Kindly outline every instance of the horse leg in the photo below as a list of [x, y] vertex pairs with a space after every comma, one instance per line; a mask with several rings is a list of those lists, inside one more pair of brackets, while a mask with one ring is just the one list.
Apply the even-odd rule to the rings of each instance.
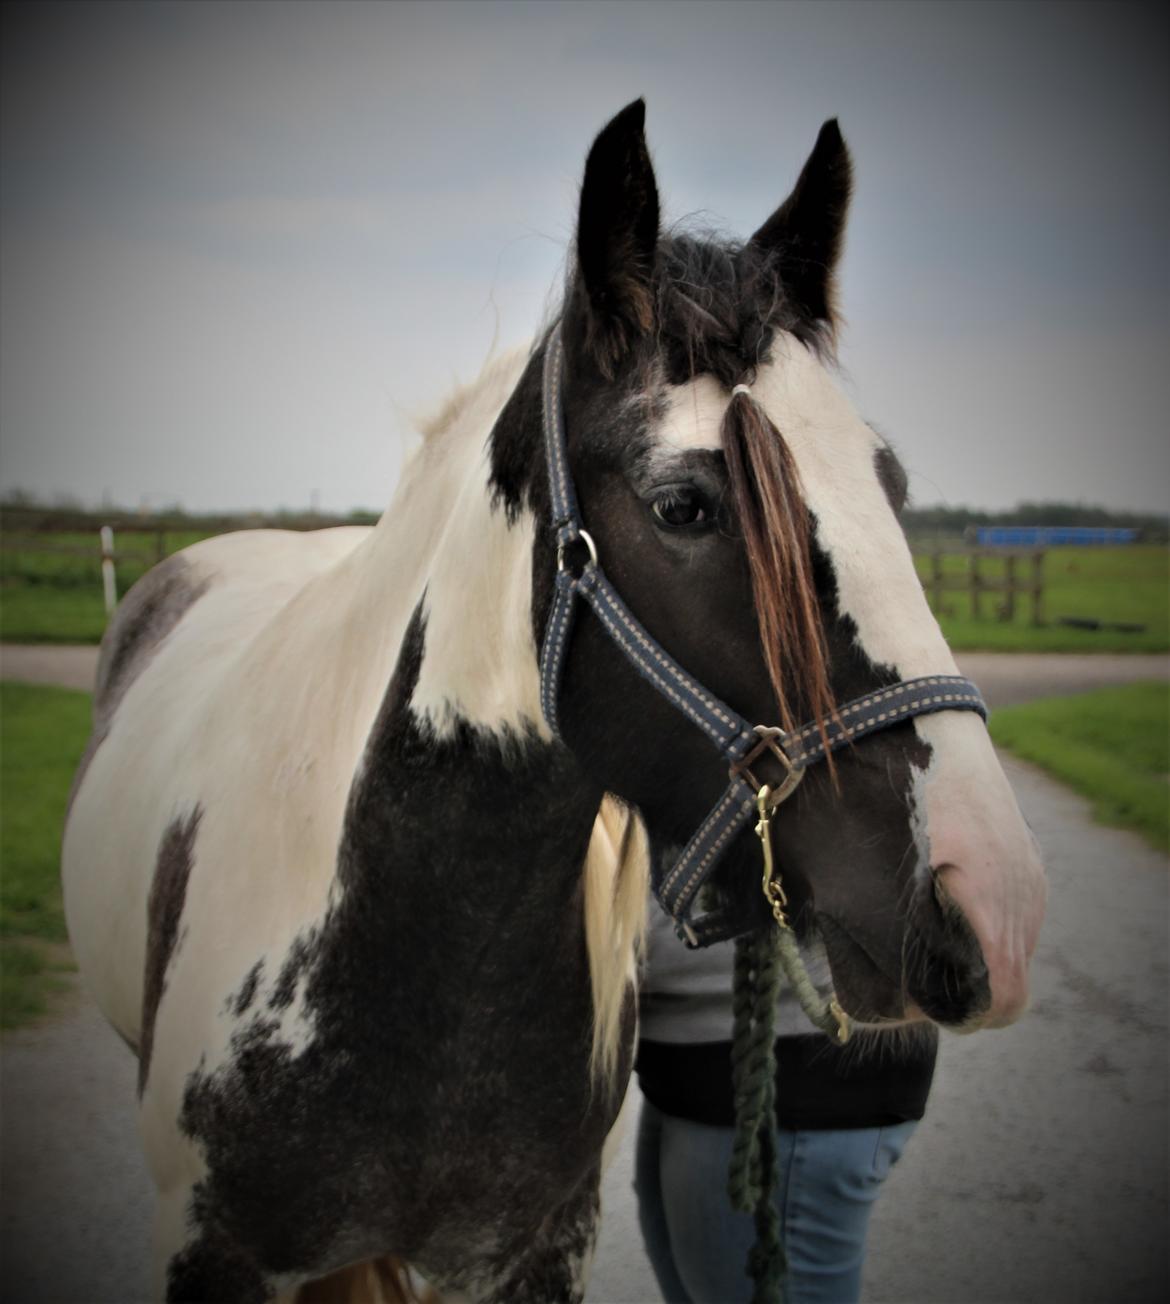
[[205, 1215], [194, 1219], [195, 1192], [192, 1186], [160, 1195], [156, 1211], [154, 1231], [152, 1296], [169, 1304], [202, 1304], [213, 1299], [218, 1304], [262, 1304], [274, 1298], [274, 1284], [260, 1270], [250, 1255]]
[[572, 1198], [546, 1219], [539, 1232], [507, 1266], [504, 1276], [496, 1280], [483, 1297], [483, 1304], [582, 1304], [595, 1246], [600, 1214], [600, 1169], [595, 1167]]

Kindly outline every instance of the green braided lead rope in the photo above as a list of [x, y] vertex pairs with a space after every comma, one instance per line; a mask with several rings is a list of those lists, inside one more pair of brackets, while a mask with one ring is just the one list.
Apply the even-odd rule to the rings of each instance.
[[816, 990], [800, 955], [795, 933], [789, 928], [782, 928], [777, 931], [776, 945], [784, 972], [806, 1016], [811, 1023], [840, 1044], [848, 1040], [850, 1033], [849, 1019], [832, 995], [827, 999]]
[[755, 1215], [756, 1239], [748, 1259], [748, 1272], [754, 1283], [752, 1304], [780, 1304], [782, 1285], [786, 1265], [774, 1196], [778, 1147], [775, 1101], [776, 1074], [775, 1037], [776, 1009], [782, 978], [787, 977], [806, 1015], [814, 1025], [840, 1042], [848, 1036], [848, 1023], [833, 998], [826, 1001], [815, 989], [800, 956], [794, 933], [788, 927], [766, 928], [736, 941], [733, 991], [734, 1028], [732, 1052], [732, 1075], [736, 1120], [728, 1187], [733, 1209]]
[[777, 1003], [783, 972], [775, 931], [768, 928], [736, 940], [733, 991], [734, 1029], [732, 1052], [732, 1075], [736, 1120], [728, 1188], [733, 1209], [755, 1215], [756, 1239], [748, 1259], [748, 1271], [754, 1283], [752, 1304], [776, 1304], [781, 1298], [781, 1284], [786, 1265], [780, 1236], [779, 1219], [774, 1199], [777, 1145], [775, 1105], [775, 1023]]
[[736, 1120], [728, 1187], [733, 1209], [754, 1214], [757, 1236], [748, 1260], [748, 1272], [754, 1284], [751, 1304], [780, 1304], [786, 1265], [774, 1195], [777, 1176], [778, 1139], [775, 1104], [777, 1065], [775, 1050], [776, 1011], [782, 976], [787, 976], [806, 1015], [815, 1026], [842, 1043], [849, 1037], [849, 1020], [833, 996], [826, 1002], [817, 992], [804, 966], [785, 909], [788, 903], [774, 863], [770, 827], [774, 807], [792, 791], [801, 773], [791, 772], [776, 796], [768, 785], [761, 786], [756, 796], [759, 820], [754, 831], [761, 840], [763, 859], [762, 891], [776, 925], [736, 939], [733, 995], [732, 1081]]

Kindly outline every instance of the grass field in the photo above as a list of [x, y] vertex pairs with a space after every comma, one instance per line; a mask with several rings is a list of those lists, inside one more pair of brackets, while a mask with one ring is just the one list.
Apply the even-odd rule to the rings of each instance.
[[0, 641], [12, 643], [99, 643], [105, 628], [106, 616], [100, 583], [88, 588], [57, 588], [46, 585], [10, 585], [0, 588]]
[[[967, 592], [946, 592], [944, 612], [938, 614], [945, 635], [956, 650], [1087, 652], [1153, 652], [1170, 650], [1170, 549], [1165, 545], [1134, 545], [1121, 547], [1068, 547], [1048, 549], [1044, 559], [1044, 611], [1047, 624], [1039, 629], [1030, 626], [1030, 601], [1017, 594], [1015, 620], [1001, 623], [991, 614], [1001, 595], [984, 595], [985, 619], [974, 621]], [[1071, 628], [1057, 623], [1060, 617], [1146, 625], [1141, 633]], [[968, 563], [962, 553], [944, 556], [944, 575], [965, 575]], [[920, 551], [915, 557], [920, 576], [926, 579], [932, 569], [929, 555]], [[1019, 577], [1027, 574], [1027, 564], [1019, 564]], [[987, 566], [989, 578], [997, 569]]]
[[1158, 849], [1170, 854], [1170, 686], [1165, 683], [1142, 683], [1000, 709], [992, 715], [990, 729], [995, 742], [1024, 759], [1039, 765], [1089, 799], [1096, 819], [1101, 823], [1136, 830]]
[[65, 969], [70, 969], [59, 881], [60, 838], [69, 788], [90, 728], [90, 695], [63, 689], [2, 682], [0, 686], [0, 977], [0, 1027], [14, 1027], [44, 1010]]
[[[1029, 602], [1018, 597], [1015, 620], [1001, 623], [992, 614], [999, 595], [985, 595], [985, 618], [975, 622], [966, 592], [947, 592], [939, 623], [956, 650], [1107, 652], [1153, 652], [1170, 650], [1170, 548], [1162, 544], [1108, 548], [1052, 548], [1045, 556], [1045, 628], [1031, 627]], [[97, 535], [51, 535], [54, 552], [38, 551], [24, 538], [0, 533], [0, 641], [97, 643], [105, 626]], [[159, 555], [168, 555], [206, 535], [190, 531], [119, 536], [117, 543], [128, 558], [117, 565], [118, 594], [122, 595]], [[1056, 623], [1061, 616], [1145, 625], [1141, 633], [1069, 628]], [[943, 558], [946, 575], [965, 574], [966, 556], [950, 553]], [[929, 577], [931, 564], [928, 552], [918, 552], [915, 557], [921, 577]]]

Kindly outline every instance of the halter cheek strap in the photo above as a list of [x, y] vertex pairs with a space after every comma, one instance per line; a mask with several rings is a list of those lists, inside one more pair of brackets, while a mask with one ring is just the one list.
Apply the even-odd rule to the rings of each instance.
[[[945, 710], [970, 710], [987, 717], [984, 701], [973, 682], [957, 676], [932, 676], [903, 681], [846, 703], [832, 720], [811, 722], [792, 732], [751, 724], [691, 676], [652, 637], [629, 610], [600, 565], [596, 543], [583, 527], [569, 465], [562, 404], [563, 349], [559, 323], [549, 337], [543, 372], [543, 423], [553, 525], [558, 557], [553, 600], [540, 659], [542, 709], [549, 726], [559, 735], [558, 698], [578, 601], [586, 601], [610, 637], [642, 677], [705, 734], [729, 765], [728, 788], [690, 839], [676, 864], [653, 884], [656, 896], [688, 946], [699, 947], [740, 935], [754, 924], [719, 911], [692, 918], [699, 891], [736, 837], [758, 813], [766, 850], [767, 814], [794, 791], [808, 766], [853, 741], [909, 718]], [[761, 784], [750, 768], [769, 755], [785, 777], [776, 786]], [[587, 551], [579, 572], [568, 569], [567, 554], [577, 544]]]

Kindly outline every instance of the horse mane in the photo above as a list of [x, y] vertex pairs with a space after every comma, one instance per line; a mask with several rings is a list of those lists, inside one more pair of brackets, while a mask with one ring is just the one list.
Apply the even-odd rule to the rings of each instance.
[[594, 1011], [590, 1065], [594, 1083], [609, 1091], [615, 1085], [623, 1036], [623, 1011], [630, 983], [634, 982], [645, 931], [649, 881], [649, 856], [644, 827], [632, 811], [611, 794], [604, 795], [594, 823], [583, 871], [585, 933]]
[[767, 360], [772, 339], [777, 332], [791, 334], [826, 362], [835, 359], [836, 318], [811, 318], [787, 293], [776, 253], [751, 242], [737, 242], [709, 229], [695, 229], [679, 224], [659, 242], [656, 259], [656, 334], [660, 351], [666, 355], [674, 384], [706, 372], [729, 389]]
[[488, 357], [480, 371], [472, 380], [456, 384], [430, 415], [421, 417], [416, 423], [425, 440], [437, 440], [454, 428], [485, 391], [493, 387], [500, 389], [504, 398], [515, 382], [521, 361], [527, 359], [530, 350], [526, 345]]

